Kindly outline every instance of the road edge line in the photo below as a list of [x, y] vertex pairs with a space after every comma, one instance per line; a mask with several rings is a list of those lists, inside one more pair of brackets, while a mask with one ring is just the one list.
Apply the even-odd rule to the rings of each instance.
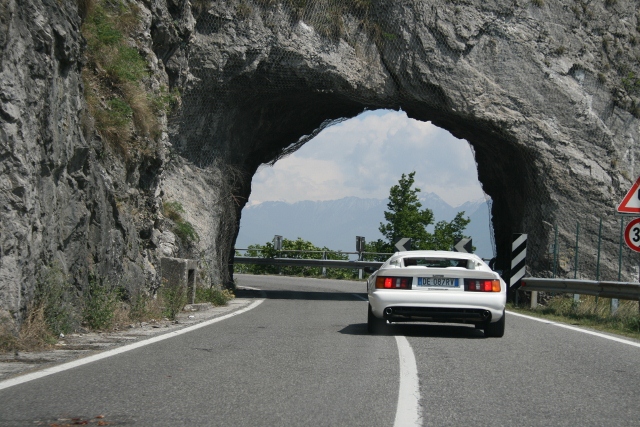
[[542, 318], [539, 318], [522, 314], [511, 311], [506, 311], [508, 314], [552, 325], [571, 330], [579, 332], [596, 336], [602, 338], [621, 343], [640, 348], [640, 343], [597, 332], [557, 322]]
[[11, 387], [38, 379], [84, 365], [123, 353], [184, 334], [188, 333], [193, 331], [247, 312], [259, 306], [265, 299], [261, 299], [255, 301], [248, 306], [228, 314], [177, 330], [143, 340], [130, 344], [72, 361], [63, 363], [52, 367], [6, 380], [0, 382], [0, 390], [6, 389]]

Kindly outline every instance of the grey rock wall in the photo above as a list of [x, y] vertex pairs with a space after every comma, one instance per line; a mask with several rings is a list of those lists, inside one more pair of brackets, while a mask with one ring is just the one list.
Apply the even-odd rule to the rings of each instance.
[[81, 293], [91, 274], [130, 289], [158, 282], [153, 262], [156, 256], [139, 236], [154, 223], [149, 218], [156, 205], [155, 191], [161, 158], [155, 154], [127, 165], [112, 152], [95, 132], [84, 97], [81, 75], [83, 65], [84, 41], [80, 32], [81, 22], [76, 1], [8, 0], [0, 3], [0, 314], [9, 314], [18, 322], [32, 300], [36, 284], [51, 270], [62, 273]]

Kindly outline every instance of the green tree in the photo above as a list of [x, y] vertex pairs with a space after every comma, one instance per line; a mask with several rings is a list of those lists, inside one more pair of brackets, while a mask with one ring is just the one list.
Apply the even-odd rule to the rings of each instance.
[[387, 242], [379, 241], [373, 243], [378, 252], [384, 251], [395, 252], [394, 243], [401, 238], [412, 238], [412, 249], [435, 250], [451, 250], [456, 241], [464, 237], [463, 233], [466, 227], [470, 223], [470, 219], [464, 217], [464, 211], [458, 213], [452, 221], [440, 221], [435, 224], [433, 233], [428, 232], [426, 228], [434, 223], [434, 217], [431, 209], [423, 209], [418, 197], [421, 190], [417, 188], [413, 188], [415, 171], [407, 175], [402, 174], [398, 184], [391, 187], [390, 191], [389, 202], [387, 206], [388, 210], [383, 213], [387, 223], [380, 223], [379, 231], [386, 237]]
[[436, 224], [431, 238], [425, 248], [427, 249], [444, 250], [449, 250], [454, 246], [456, 242], [463, 238], [469, 238], [462, 233], [470, 222], [470, 219], [464, 217], [464, 211], [462, 211], [457, 214], [453, 220], [449, 222], [445, 221], [440, 221]]
[[403, 173], [398, 184], [391, 187], [390, 191], [389, 202], [386, 207], [390, 210], [384, 212], [384, 216], [387, 222], [386, 224], [380, 223], [379, 231], [387, 238], [389, 245], [393, 245], [400, 238], [407, 237], [412, 239], [412, 244], [414, 248], [423, 248], [430, 239], [430, 233], [428, 233], [426, 228], [433, 223], [434, 220], [432, 211], [428, 209], [421, 209], [422, 205], [418, 198], [419, 188], [413, 188], [415, 171], [406, 175]]

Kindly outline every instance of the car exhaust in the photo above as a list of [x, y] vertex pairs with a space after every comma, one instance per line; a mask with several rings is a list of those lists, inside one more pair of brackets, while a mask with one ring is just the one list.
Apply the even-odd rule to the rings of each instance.
[[384, 316], [387, 318], [391, 317], [393, 314], [393, 309], [389, 307], [387, 307], [384, 311]]
[[491, 317], [491, 312], [487, 310], [485, 310], [484, 312], [483, 310], [482, 316], [483, 320], [489, 320]]

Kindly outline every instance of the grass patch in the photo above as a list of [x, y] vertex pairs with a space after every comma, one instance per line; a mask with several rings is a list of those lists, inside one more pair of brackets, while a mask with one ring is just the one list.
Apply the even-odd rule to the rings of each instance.
[[139, 291], [130, 296], [127, 314], [127, 318], [132, 321], [137, 322], [141, 322], [153, 319], [158, 319], [162, 318], [162, 308], [160, 300], [145, 292]]
[[197, 287], [196, 290], [196, 303], [209, 302], [216, 306], [224, 306], [236, 296], [230, 290], [226, 289], [218, 289], [214, 287], [208, 288], [201, 288]]
[[87, 42], [87, 62], [82, 71], [82, 75], [88, 108], [95, 121], [95, 127], [102, 136], [126, 161], [140, 154], [148, 154], [149, 146], [148, 139], [157, 139], [161, 133], [161, 126], [158, 115], [167, 113], [178, 103], [179, 93], [162, 86], [157, 94], [145, 89], [145, 83], [150, 77], [147, 61], [137, 48], [133, 37], [140, 20], [138, 7], [134, 4], [120, 0], [85, 0], [89, 5], [82, 8], [86, 14], [81, 31]]
[[29, 314], [22, 325], [19, 331], [15, 330], [7, 320], [0, 322], [0, 352], [29, 351], [48, 348], [57, 342], [57, 338], [51, 331], [46, 321], [44, 311], [44, 307], [41, 306], [34, 309], [29, 310]]
[[579, 302], [574, 302], [572, 294], [565, 294], [552, 297], [543, 304], [539, 304], [535, 309], [509, 304], [508, 309], [521, 313], [569, 324], [586, 327], [605, 332], [622, 335], [640, 340], [640, 313], [637, 301], [620, 300], [619, 307], [613, 316], [610, 311], [611, 299], [607, 298], [597, 298], [593, 296], [582, 295]]

